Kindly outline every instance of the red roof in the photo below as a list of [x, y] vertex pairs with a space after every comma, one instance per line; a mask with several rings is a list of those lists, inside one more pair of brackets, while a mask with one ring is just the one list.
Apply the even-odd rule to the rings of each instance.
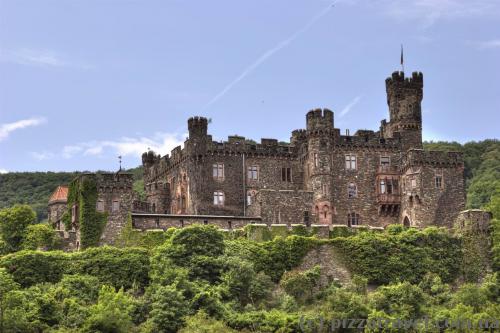
[[49, 202], [62, 201], [66, 202], [67, 201], [68, 191], [68, 186], [58, 186], [51, 196], [49, 200]]

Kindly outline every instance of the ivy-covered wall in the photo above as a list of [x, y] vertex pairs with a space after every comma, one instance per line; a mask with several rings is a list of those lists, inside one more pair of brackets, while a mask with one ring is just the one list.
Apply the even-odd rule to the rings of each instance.
[[79, 177], [70, 184], [68, 192], [68, 198], [67, 202], [69, 214], [63, 218], [65, 223], [67, 230], [71, 229], [71, 214], [73, 205], [77, 205], [77, 228], [80, 234], [80, 247], [83, 248], [98, 246], [102, 234], [107, 220], [107, 213], [103, 212], [97, 212], [96, 207], [98, 196], [96, 178], [92, 175], [85, 175]]

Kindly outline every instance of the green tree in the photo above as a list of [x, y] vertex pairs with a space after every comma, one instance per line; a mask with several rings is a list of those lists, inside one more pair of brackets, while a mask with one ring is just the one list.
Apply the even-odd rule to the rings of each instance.
[[210, 317], [203, 311], [199, 311], [194, 315], [186, 318], [186, 323], [185, 327], [180, 330], [179, 329], [179, 333], [235, 333], [239, 332], [230, 328], [224, 323]]
[[26, 229], [30, 224], [34, 224], [36, 221], [36, 214], [30, 206], [26, 205], [16, 205], [12, 207], [0, 210], [0, 233], [8, 251], [12, 252], [20, 250], [22, 242], [25, 236]]
[[99, 295], [98, 302], [90, 308], [90, 315], [86, 321], [84, 328], [85, 331], [89, 332], [112, 333], [126, 333], [131, 331], [133, 327], [131, 316], [131, 313], [133, 306], [130, 296], [124, 293], [122, 288], [117, 293], [114, 288], [110, 286], [102, 286]]
[[0, 268], [0, 333], [4, 333], [4, 313], [6, 305], [6, 297], [9, 292], [16, 290], [20, 287], [6, 271], [4, 268]]
[[173, 286], [157, 286], [154, 290], [152, 296], [152, 303], [148, 321], [146, 324], [146, 331], [164, 333], [175, 333], [184, 323], [184, 317], [188, 312], [188, 304], [181, 292], [177, 291]]
[[25, 235], [22, 245], [24, 249], [35, 250], [39, 249], [44, 250], [52, 250], [60, 248], [60, 239], [57, 234], [56, 230], [51, 226], [45, 223], [30, 225], [26, 228]]

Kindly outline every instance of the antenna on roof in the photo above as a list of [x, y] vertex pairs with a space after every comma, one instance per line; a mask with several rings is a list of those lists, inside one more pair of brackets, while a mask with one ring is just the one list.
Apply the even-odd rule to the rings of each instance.
[[123, 170], [122, 169], [122, 156], [120, 156], [122, 155], [118, 156], [119, 162], [119, 171]]

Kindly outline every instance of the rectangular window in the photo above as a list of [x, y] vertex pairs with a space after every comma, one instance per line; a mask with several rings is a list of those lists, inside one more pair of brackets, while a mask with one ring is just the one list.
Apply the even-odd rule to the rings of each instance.
[[249, 166], [248, 169], [248, 179], [251, 180], [258, 180], [258, 167], [256, 166]]
[[71, 221], [72, 223], [76, 222], [77, 218], [77, 206], [75, 205], [72, 206]]
[[328, 186], [327, 184], [323, 184], [322, 187], [322, 192], [324, 196], [328, 195]]
[[224, 179], [224, 164], [220, 163], [216, 163], [214, 164], [213, 165], [213, 178], [216, 179]]
[[355, 213], [349, 213], [348, 216], [348, 226], [357, 225], [361, 224], [360, 223], [360, 219], [359, 214]]
[[435, 186], [437, 189], [441, 189], [443, 188], [442, 177], [441, 175], [437, 175], [436, 177], [435, 175]]
[[97, 202], [96, 209], [99, 212], [103, 212], [104, 210], [104, 202], [100, 200]]
[[387, 192], [388, 194], [392, 194], [393, 192], [393, 184], [391, 179], [390, 178], [387, 182]]
[[381, 194], [385, 194], [386, 192], [386, 184], [385, 180], [381, 180], [380, 183], [380, 192]]
[[357, 186], [354, 184], [352, 183], [348, 185], [348, 198], [353, 198], [357, 197]]
[[389, 166], [390, 164], [390, 157], [386, 156], [381, 156], [380, 159], [380, 164], [383, 166]]
[[415, 178], [412, 178], [411, 181], [411, 188], [414, 189], [417, 187], [417, 183]]
[[319, 166], [319, 161], [318, 154], [316, 153], [314, 153], [314, 166], [317, 167]]
[[120, 204], [118, 200], [117, 202], [116, 200], [112, 202], [112, 212], [118, 212], [120, 208]]
[[224, 204], [224, 193], [221, 191], [218, 191], [214, 192], [214, 205], [219, 206], [223, 206]]
[[345, 155], [345, 164], [346, 170], [356, 170], [357, 166], [356, 165], [356, 155], [348, 154], [349, 155]]
[[282, 181], [286, 182], [290, 182], [292, 181], [291, 172], [291, 168], [287, 167], [283, 167], [281, 171]]

